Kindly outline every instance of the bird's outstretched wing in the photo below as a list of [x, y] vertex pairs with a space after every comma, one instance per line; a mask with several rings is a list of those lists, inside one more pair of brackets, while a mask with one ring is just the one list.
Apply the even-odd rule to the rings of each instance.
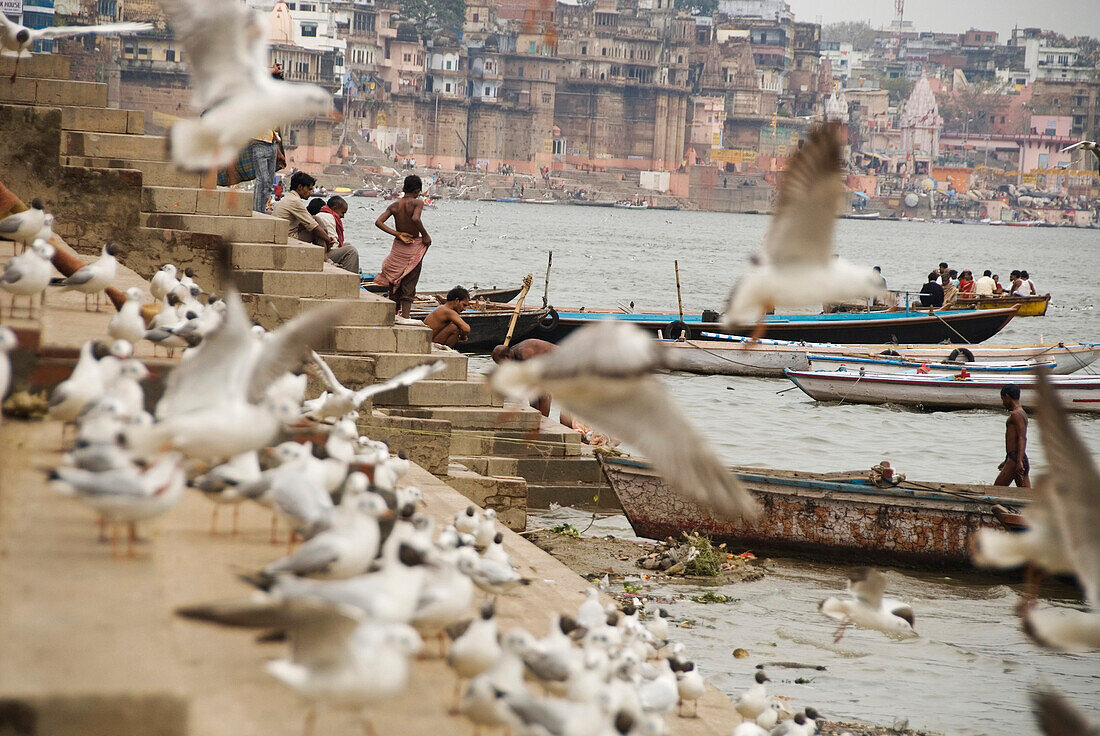
[[1095, 142], [1087, 140], [1082, 140], [1068, 146], [1067, 146], [1059, 151], [1063, 153], [1073, 151], [1079, 149], [1083, 147], [1089, 147], [1097, 145]]
[[192, 82], [193, 106], [206, 109], [220, 101], [254, 88], [257, 73], [266, 73], [266, 68], [256, 69], [257, 61], [266, 57], [267, 39], [258, 14], [241, 3], [222, 0], [159, 0], [168, 15], [177, 39], [183, 44], [188, 58]]
[[311, 351], [311, 361], [318, 370], [320, 374], [319, 376], [329, 390], [334, 393], [339, 394], [346, 390], [336, 377], [328, 363], [315, 351]]
[[250, 329], [251, 325], [237, 292], [232, 290], [225, 296], [226, 312], [221, 324], [207, 335], [194, 355], [178, 364], [167, 377], [165, 392], [155, 410], [158, 419], [216, 406], [223, 399], [238, 400], [244, 388], [246, 372], [251, 362], [251, 354], [260, 349]]
[[1033, 710], [1042, 732], [1047, 736], [1099, 736], [1100, 728], [1088, 722], [1073, 704], [1065, 697], [1053, 689], [1045, 687], [1032, 691], [1031, 696]]
[[261, 345], [260, 353], [248, 379], [247, 388], [249, 400], [254, 403], [260, 402], [271, 383], [286, 373], [296, 370], [311, 359], [311, 353], [324, 342], [330, 331], [340, 320], [340, 308], [336, 305], [329, 305], [306, 311], [268, 335]]
[[796, 262], [823, 263], [833, 256], [833, 234], [836, 217], [842, 203], [844, 188], [840, 178], [842, 170], [840, 126], [834, 122], [814, 128], [805, 144], [788, 162], [779, 184], [773, 217], [764, 244], [764, 259], [771, 263], [792, 263]]
[[1091, 610], [1100, 611], [1100, 473], [1088, 449], [1070, 423], [1068, 416], [1048, 378], [1046, 370], [1039, 370], [1036, 383], [1039, 396], [1038, 418], [1043, 444], [1050, 466], [1057, 469], [1049, 496], [1065, 549], [1084, 591]]
[[114, 35], [126, 33], [135, 33], [152, 30], [154, 26], [149, 23], [114, 23], [98, 25], [78, 26], [53, 26], [30, 31], [34, 39], [49, 39], [88, 34], [107, 35]]
[[886, 586], [886, 578], [884, 574], [874, 568], [858, 568], [849, 572], [849, 588], [853, 595], [871, 607], [878, 609], [881, 605]]
[[410, 368], [383, 382], [362, 388], [354, 394], [353, 403], [358, 406], [369, 397], [397, 388], [411, 385], [441, 372], [446, 369], [446, 363], [442, 359]]

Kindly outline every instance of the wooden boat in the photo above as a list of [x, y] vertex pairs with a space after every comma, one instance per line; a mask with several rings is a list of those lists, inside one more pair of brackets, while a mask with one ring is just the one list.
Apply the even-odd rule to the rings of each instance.
[[990, 509], [996, 504], [1019, 507], [1027, 504], [1026, 491], [1000, 487], [903, 481], [898, 487], [878, 488], [869, 481], [867, 473], [809, 473], [793, 471], [735, 468], [731, 469], [762, 506], [762, 513], [755, 522], [722, 518], [689, 499], [674, 493], [646, 461], [598, 456], [606, 476], [636, 534], [658, 540], [695, 532], [727, 545], [731, 552], [750, 549], [756, 554], [780, 552], [806, 553], [817, 559], [828, 557], [864, 561], [905, 563], [929, 567], [968, 567], [970, 543], [979, 528], [1002, 528]]
[[1100, 344], [1016, 345], [848, 345], [764, 339], [755, 342], [746, 337], [727, 335], [711, 340], [660, 341], [671, 351], [670, 362], [680, 371], [708, 375], [724, 375], [782, 377], [785, 369], [810, 370], [806, 353], [855, 358], [876, 358], [890, 355], [919, 363], [928, 362], [950, 363], [959, 360], [1054, 363], [1051, 372], [1058, 375], [1068, 374], [1092, 364], [1100, 357]]
[[930, 362], [914, 361], [892, 356], [874, 357], [856, 357], [807, 353], [807, 359], [810, 371], [834, 371], [844, 366], [848, 370], [863, 368], [870, 372], [881, 373], [909, 373], [937, 375], [946, 373], [957, 374], [963, 369], [974, 375], [983, 375], [1026, 374], [1040, 367], [1051, 369], [1056, 365], [1053, 361], [1041, 362]]
[[[839, 401], [844, 403], [891, 404], [931, 409], [971, 409], [980, 408], [1003, 409], [999, 390], [1006, 384], [1013, 383], [1021, 388], [1021, 404], [1026, 409], [1035, 409], [1037, 394], [1033, 388], [1035, 377], [1026, 375], [961, 377], [949, 375], [883, 374], [860, 370], [814, 371], [788, 371], [786, 376], [806, 394], [819, 401]], [[1081, 376], [1058, 376], [1051, 379], [1068, 411], [1100, 413], [1100, 376], [1085, 375]]]
[[[471, 326], [471, 333], [468, 340], [455, 345], [455, 349], [464, 352], [489, 352], [495, 347], [503, 343], [514, 309], [510, 306], [486, 302], [470, 308], [463, 312], [461, 316]], [[551, 308], [531, 307], [522, 307], [514, 329], [512, 341], [513, 344], [529, 336], [540, 322], [546, 319], [551, 312]], [[418, 309], [414, 306], [411, 316], [415, 319], [424, 319], [430, 313], [430, 309]]]
[[995, 309], [1013, 305], [1018, 306], [1016, 317], [1030, 317], [1045, 316], [1050, 300], [1050, 294], [1043, 295], [1023, 296], [981, 296], [956, 298], [955, 307], [961, 309]]
[[[1016, 310], [1012, 308], [997, 310], [954, 311], [939, 313], [920, 311], [885, 313], [847, 313], [804, 315], [769, 315], [764, 318], [764, 337], [775, 339], [851, 344], [868, 343], [929, 343], [950, 342], [968, 344], [984, 342], [998, 332], [1013, 318]], [[541, 332], [538, 337], [555, 343], [573, 330], [596, 319], [614, 319], [628, 321], [644, 329], [659, 332], [666, 338], [684, 337], [701, 341], [719, 339], [721, 335], [749, 336], [759, 329], [757, 324], [740, 325], [728, 328], [718, 321], [717, 313], [707, 312], [707, 322], [699, 315], [685, 315], [682, 322], [676, 313], [627, 313], [607, 311], [558, 311], [556, 325]]]
[[[472, 300], [482, 300], [497, 303], [507, 303], [515, 299], [522, 290], [522, 286], [508, 288], [470, 289]], [[417, 301], [434, 302], [440, 302], [445, 298], [447, 291], [431, 291], [427, 292], [418, 292], [416, 296]], [[363, 288], [373, 293], [388, 293], [389, 287], [368, 282], [362, 284]], [[375, 275], [370, 275], [371, 279]]]
[[650, 207], [647, 202], [641, 202], [619, 201], [614, 203], [614, 207], [619, 209], [640, 210], [649, 209]]

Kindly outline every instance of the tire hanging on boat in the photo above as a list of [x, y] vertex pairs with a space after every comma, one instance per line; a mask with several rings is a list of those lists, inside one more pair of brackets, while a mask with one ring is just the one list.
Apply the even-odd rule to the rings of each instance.
[[[948, 362], [974, 362], [975, 359], [973, 354], [969, 349], [964, 347], [965, 348], [956, 348], [948, 355]], [[960, 361], [960, 355], [962, 359]]]
[[690, 327], [684, 322], [680, 320], [672, 320], [663, 330], [665, 338], [674, 340], [679, 339], [683, 335], [684, 339], [692, 339], [692, 333]]
[[536, 329], [545, 332], [551, 332], [556, 329], [560, 320], [559, 315], [553, 307], [550, 307], [548, 312], [536, 324]]

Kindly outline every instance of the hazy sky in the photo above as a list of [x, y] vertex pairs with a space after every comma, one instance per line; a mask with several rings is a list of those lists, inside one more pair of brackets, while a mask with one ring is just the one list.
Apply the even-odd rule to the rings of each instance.
[[[972, 28], [998, 31], [1002, 44], [1013, 26], [1045, 28], [1070, 36], [1081, 35], [1100, 37], [1100, 2], [1096, 0], [906, 0], [904, 18], [914, 22], [916, 29], [952, 32], [960, 32]], [[788, 0], [797, 20], [826, 23], [849, 20], [866, 20], [876, 28], [884, 26], [894, 18], [894, 2], [890, 0]]]

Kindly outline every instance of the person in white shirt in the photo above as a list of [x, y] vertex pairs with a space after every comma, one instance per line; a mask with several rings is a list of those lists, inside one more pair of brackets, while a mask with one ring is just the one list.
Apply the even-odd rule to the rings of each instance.
[[995, 283], [993, 279], [991, 270], [986, 269], [982, 276], [975, 281], [974, 293], [978, 296], [993, 296], [995, 289]]
[[1030, 277], [1028, 271], [1024, 270], [1020, 274], [1021, 279], [1025, 283], [1021, 286], [1026, 286], [1029, 291], [1029, 295], [1036, 295], [1037, 293], [1034, 284], [1030, 281]]

